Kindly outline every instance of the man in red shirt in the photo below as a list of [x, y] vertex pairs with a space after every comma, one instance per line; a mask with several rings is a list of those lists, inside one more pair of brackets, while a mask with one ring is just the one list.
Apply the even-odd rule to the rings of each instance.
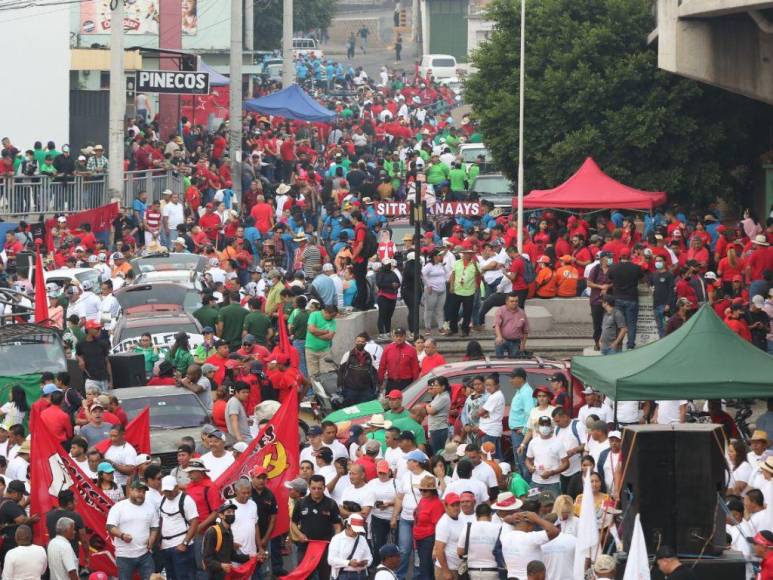
[[184, 491], [194, 500], [197, 508], [199, 523], [197, 533], [190, 548], [196, 556], [196, 567], [198, 573], [202, 573], [201, 552], [204, 533], [215, 520], [218, 514], [217, 510], [222, 502], [220, 490], [208, 476], [209, 471], [199, 459], [190, 459], [186, 467], [181, 470], [191, 479]]
[[362, 213], [358, 210], [354, 210], [351, 214], [350, 218], [354, 225], [354, 231], [355, 233], [352, 250], [353, 270], [357, 291], [352, 303], [355, 310], [363, 311], [367, 310], [368, 300], [367, 263], [366, 259], [362, 254], [367, 233], [367, 227], [364, 223]]
[[402, 328], [398, 328], [393, 331], [394, 341], [385, 347], [380, 363], [378, 374], [379, 383], [383, 384], [386, 391], [394, 389], [403, 390], [419, 377], [419, 369], [418, 358], [415, 348], [406, 342], [406, 331]]
[[205, 213], [201, 217], [199, 221], [200, 226], [209, 239], [213, 242], [217, 242], [218, 235], [222, 224], [220, 217], [214, 212], [214, 207], [212, 203], [207, 203], [205, 207]]
[[420, 376], [423, 376], [427, 374], [433, 369], [439, 366], [446, 364], [446, 361], [442, 355], [438, 352], [436, 342], [432, 339], [428, 337], [425, 341], [425, 356], [421, 364], [421, 369]]
[[511, 265], [506, 275], [512, 283], [512, 291], [517, 294], [520, 308], [525, 308], [525, 301], [528, 294], [528, 284], [526, 283], [524, 275], [525, 271], [525, 258], [518, 253], [517, 248], [513, 247], [509, 247], [507, 251], [508, 256], [511, 260]]
[[767, 282], [765, 279], [765, 272], [773, 272], [773, 250], [764, 234], [758, 234], [752, 242], [753, 249], [747, 261], [747, 279], [751, 281], [749, 292], [750, 297], [757, 295], [766, 296]]
[[270, 203], [266, 202], [264, 194], [258, 194], [257, 200], [250, 213], [250, 214], [255, 220], [255, 226], [261, 234], [261, 235], [265, 237], [274, 225], [274, 210]]
[[50, 396], [50, 405], [40, 413], [40, 418], [42, 422], [46, 424], [54, 437], [61, 443], [67, 441], [73, 437], [73, 428], [69, 416], [61, 407], [64, 400], [64, 393], [57, 388]]
[[33, 403], [31, 411], [36, 409], [41, 413], [51, 405], [51, 394], [61, 391], [54, 383], [50, 382], [43, 385], [40, 398], [34, 403]]
[[[228, 342], [219, 339], [215, 344], [216, 352], [210, 356], [205, 360], [205, 364], [210, 364], [218, 368], [214, 376], [214, 378], [217, 384], [221, 386], [225, 374], [226, 366], [229, 361], [229, 346]], [[235, 363], [238, 361], [231, 361]]]
[[773, 532], [766, 530], [758, 532], [753, 538], [746, 538], [753, 546], [754, 555], [762, 560], [760, 572], [756, 579], [761, 580], [773, 580]]

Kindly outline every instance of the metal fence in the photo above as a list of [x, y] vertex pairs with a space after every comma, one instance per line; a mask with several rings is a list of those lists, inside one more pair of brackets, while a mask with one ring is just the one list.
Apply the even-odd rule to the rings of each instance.
[[[85, 177], [79, 176], [64, 180], [45, 176], [0, 178], [0, 217], [36, 214], [72, 213], [94, 208], [108, 203], [115, 198], [108, 189], [107, 175]], [[181, 175], [172, 172], [156, 173], [148, 171], [125, 172], [123, 190], [120, 197], [121, 207], [129, 207], [140, 191], [147, 191], [150, 199], [160, 199], [162, 191], [168, 189], [183, 194], [183, 179]]]

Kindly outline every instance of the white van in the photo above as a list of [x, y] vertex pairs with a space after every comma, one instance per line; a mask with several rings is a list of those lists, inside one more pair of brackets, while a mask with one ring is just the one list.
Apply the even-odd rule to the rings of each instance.
[[317, 40], [313, 38], [293, 38], [293, 53], [294, 57], [303, 56], [313, 53], [317, 58], [322, 59], [324, 55], [323, 52], [319, 47]]
[[425, 77], [429, 74], [438, 80], [457, 76], [457, 63], [454, 56], [441, 54], [429, 54], [423, 56], [419, 70], [420, 77]]

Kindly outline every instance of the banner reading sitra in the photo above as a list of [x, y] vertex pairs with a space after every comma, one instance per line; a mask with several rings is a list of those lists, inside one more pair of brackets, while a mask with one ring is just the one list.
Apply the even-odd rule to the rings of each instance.
[[646, 285], [638, 285], [638, 291], [639, 305], [636, 329], [636, 347], [641, 346], [659, 339], [653, 304], [653, 295], [650, 287]]

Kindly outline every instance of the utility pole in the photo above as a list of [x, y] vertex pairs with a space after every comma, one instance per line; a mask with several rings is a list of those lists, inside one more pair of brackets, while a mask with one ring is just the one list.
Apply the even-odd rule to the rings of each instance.
[[124, 120], [126, 109], [126, 95], [124, 61], [124, 44], [123, 31], [124, 9], [123, 0], [111, 0], [111, 54], [109, 116], [109, 136], [108, 151], [109, 161], [108, 186], [111, 196], [123, 198], [124, 190], [123, 180], [124, 140]]
[[[254, 0], [244, 0], [244, 37], [245, 49], [250, 52], [250, 63], [255, 65], [255, 55], [251, 52], [255, 50], [254, 43]], [[248, 74], [248, 93], [247, 98], [252, 98], [253, 94], [253, 74]]]
[[242, 0], [231, 0], [231, 28], [230, 51], [230, 66], [229, 70], [230, 78], [229, 135], [229, 152], [231, 164], [231, 173], [233, 184], [232, 189], [237, 200], [241, 202], [242, 185], [241, 181], [242, 113], [242, 88], [243, 40], [243, 9]]
[[284, 89], [295, 83], [295, 73], [293, 59], [292, 41], [293, 39], [293, 0], [283, 0], [283, 27], [282, 46], [283, 60], [282, 83]]
[[525, 29], [526, 7], [526, 0], [521, 0], [520, 53], [519, 88], [519, 113], [518, 162], [517, 191], [517, 242], [518, 252], [522, 254], [523, 248], [523, 234], [524, 218], [523, 209], [524, 187], [524, 175], [523, 150], [524, 146], [523, 131], [524, 120], [525, 76]]

